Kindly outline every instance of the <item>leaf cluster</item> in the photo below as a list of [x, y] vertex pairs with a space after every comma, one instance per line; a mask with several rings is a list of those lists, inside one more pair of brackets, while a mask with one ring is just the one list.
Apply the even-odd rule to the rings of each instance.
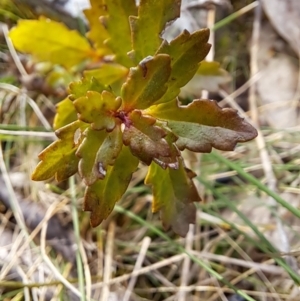
[[[134, 0], [91, 0], [91, 8], [84, 12], [90, 24], [90, 30], [87, 34], [88, 40], [59, 23], [45, 19], [20, 21], [10, 34], [16, 48], [32, 54], [40, 60], [45, 60], [69, 68], [86, 60], [91, 60], [100, 63], [97, 68], [85, 71], [82, 80], [69, 84], [69, 96], [58, 105], [54, 125], [58, 139], [44, 150], [39, 156], [40, 162], [32, 174], [32, 180], [45, 180], [54, 176], [59, 182], [78, 172], [86, 185], [84, 200], [84, 210], [91, 211], [91, 224], [96, 227], [111, 213], [115, 204], [125, 192], [140, 162], [150, 166], [145, 181], [153, 190], [153, 212], [160, 211], [163, 224], [183, 236], [187, 233], [189, 224], [195, 221], [195, 202], [199, 202], [200, 198], [192, 180], [195, 175], [185, 167], [181, 152], [186, 149], [195, 152], [210, 152], [212, 147], [222, 150], [233, 150], [236, 143], [251, 140], [256, 136], [256, 130], [231, 109], [221, 109], [215, 101], [199, 99], [184, 107], [178, 101], [179, 90], [191, 80], [210, 49], [208, 42], [209, 31], [204, 29], [191, 33], [185, 31], [169, 42], [162, 38], [161, 34], [167, 24], [179, 17], [181, 0], [142, 0], [137, 8]], [[29, 31], [31, 35], [30, 43], [24, 38]]]

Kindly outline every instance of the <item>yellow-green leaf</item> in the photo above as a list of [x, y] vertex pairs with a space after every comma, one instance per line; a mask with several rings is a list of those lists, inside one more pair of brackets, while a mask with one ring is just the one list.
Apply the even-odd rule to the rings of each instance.
[[166, 229], [170, 227], [172, 228], [174, 232], [182, 236], [186, 235], [188, 231], [190, 223], [195, 223], [196, 211], [196, 206], [192, 203], [201, 201], [197, 191], [191, 178], [189, 177], [184, 168], [183, 162], [180, 160], [179, 169], [172, 169], [168, 168], [164, 170], [159, 166], [153, 162], [150, 166], [145, 180], [145, 184], [152, 185], [153, 196], [152, 211], [155, 212], [161, 211], [161, 217], [163, 224]]
[[131, 179], [133, 173], [137, 168], [139, 160], [132, 155], [128, 147], [124, 146], [115, 161], [114, 165], [108, 167], [105, 179], [96, 181], [93, 185], [87, 187], [84, 198], [84, 211], [91, 211], [91, 225], [94, 227], [98, 226], [103, 220], [107, 218], [113, 209], [116, 202], [120, 200], [126, 191]]
[[81, 158], [79, 162], [79, 174], [83, 179], [86, 185], [91, 185], [99, 179], [104, 179], [108, 165], [113, 165], [116, 158], [121, 150], [122, 146], [122, 133], [120, 128], [118, 125], [110, 134], [105, 131], [97, 131], [90, 128], [87, 129], [84, 134], [85, 137], [80, 145], [77, 150], [76, 155]]
[[231, 81], [231, 77], [227, 71], [221, 68], [219, 62], [211, 61], [212, 62], [206, 61], [202, 61], [195, 75], [185, 86], [181, 88], [180, 97], [186, 98], [191, 97], [200, 97], [203, 90], [207, 90], [207, 91], [216, 93], [216, 92], [220, 91], [220, 86], [225, 85]]
[[59, 139], [51, 144], [39, 154], [39, 159], [41, 160], [32, 174], [32, 179], [36, 181], [43, 181], [55, 176], [56, 180], [59, 181], [65, 180], [77, 172], [79, 159], [76, 157], [75, 152], [83, 137], [82, 134], [87, 125], [80, 121], [76, 121], [60, 129], [55, 132]]
[[117, 110], [121, 105], [122, 99], [119, 97], [116, 98], [113, 94], [107, 91], [103, 91], [101, 94], [97, 92], [93, 91], [88, 91], [86, 96], [78, 98], [74, 101], [74, 105], [78, 113], [78, 118], [83, 121], [87, 123], [91, 123], [92, 128], [96, 130], [100, 130], [105, 129], [108, 131], [112, 131], [115, 127], [116, 123], [116, 119], [114, 115]]
[[69, 86], [69, 90], [70, 96], [69, 94], [69, 99], [73, 101], [77, 99], [78, 98], [85, 96], [88, 91], [95, 91], [100, 93], [107, 88], [96, 79], [97, 78], [91, 77], [83, 77], [81, 81], [72, 82]]
[[81, 63], [85, 60], [94, 58], [96, 54], [94, 50], [91, 47], [88, 41], [75, 30], [70, 30], [62, 23], [49, 20], [50, 19], [41, 18], [38, 20], [20, 20], [17, 26], [10, 31], [10, 36], [16, 49], [22, 52], [28, 53], [33, 55], [41, 61], [48, 61], [54, 64], [59, 64], [67, 68], [74, 66]]
[[144, 109], [150, 106], [163, 96], [167, 89], [167, 85], [166, 84], [169, 78], [171, 72], [170, 61], [170, 57], [164, 54], [160, 54], [153, 57], [148, 57], [141, 61], [137, 67], [131, 68], [127, 80], [122, 87], [121, 93], [124, 103], [124, 108], [127, 112], [133, 109]]
[[206, 76], [223, 76], [227, 74], [227, 72], [223, 69], [220, 67], [220, 63], [215, 61], [203, 61], [199, 67], [197, 71], [198, 76], [199, 75]]
[[238, 142], [245, 142], [251, 140], [257, 136], [257, 130], [237, 114], [236, 110], [228, 108], [221, 109], [215, 101], [207, 100], [195, 100], [187, 106], [181, 106], [175, 101], [150, 107], [145, 113], [167, 122], [168, 126], [178, 138], [176, 144], [180, 150], [187, 149], [196, 152], [210, 152], [213, 147], [222, 150], [228, 151], [233, 150]]
[[202, 29], [191, 34], [187, 31], [185, 31], [169, 43], [164, 41], [157, 53], [164, 53], [170, 55], [171, 59], [171, 74], [168, 83], [168, 89], [161, 99], [160, 99], [155, 103], [163, 103], [174, 99], [180, 92], [180, 88], [187, 84], [192, 79], [198, 68], [200, 63], [207, 55], [210, 49], [210, 44], [207, 43], [209, 36], [209, 29]]
[[58, 103], [56, 107], [56, 114], [53, 122], [53, 126], [55, 130], [56, 130], [69, 124], [77, 120], [77, 112], [72, 101], [68, 98], [65, 98], [65, 99]]
[[109, 33], [109, 37], [106, 43], [108, 45], [115, 55], [115, 61], [127, 67], [131, 67], [133, 63], [127, 54], [131, 49], [131, 34], [129, 22], [129, 16], [137, 14], [137, 9], [135, 4], [135, 0], [106, 0], [106, 7], [108, 11], [108, 17], [102, 17], [101, 20], [104, 25]]
[[114, 63], [108, 64], [102, 64], [99, 68], [85, 71], [84, 74], [86, 78], [94, 78], [98, 80], [100, 82], [105, 85], [110, 85], [123, 78], [128, 74], [128, 68], [118, 64], [112, 64]]
[[56, 66], [53, 68], [52, 64], [48, 62], [43, 62], [45, 63], [39, 63], [34, 67], [38, 69], [38, 72], [42, 72], [45, 76], [45, 80], [47, 84], [48, 85], [56, 90], [57, 88], [58, 93], [60, 93], [59, 91], [63, 88], [68, 86], [71, 81], [74, 80], [74, 75], [68, 70], [61, 66]]
[[162, 41], [160, 35], [167, 23], [179, 17], [180, 13], [181, 0], [141, 0], [140, 3], [137, 17], [133, 16], [130, 17], [130, 23], [132, 34], [133, 51], [131, 55], [136, 63], [140, 61], [147, 56], [154, 55], [159, 47]]
[[84, 13], [86, 17], [89, 22], [90, 31], [86, 34], [88, 38], [95, 43], [95, 46], [99, 55], [103, 55], [111, 53], [111, 51], [104, 43], [105, 40], [109, 38], [109, 35], [107, 31], [100, 21], [100, 17], [107, 15], [107, 7], [104, 0], [90, 0], [90, 5], [92, 6], [88, 9], [84, 10]]
[[166, 157], [170, 156], [170, 148], [168, 142], [164, 138], [167, 132], [160, 127], [155, 125], [156, 120], [150, 117], [144, 116], [141, 113], [141, 111], [134, 111], [128, 115], [129, 121], [125, 126], [123, 134], [123, 141], [126, 146], [129, 146], [131, 151], [133, 155], [137, 156], [140, 160], [149, 165], [154, 158]]

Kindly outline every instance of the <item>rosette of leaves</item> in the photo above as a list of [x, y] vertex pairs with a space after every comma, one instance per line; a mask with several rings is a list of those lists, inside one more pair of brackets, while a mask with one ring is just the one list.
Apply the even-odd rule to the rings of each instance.
[[[211, 47], [208, 43], [209, 31], [205, 29], [190, 33], [185, 31], [169, 43], [160, 36], [166, 24], [179, 16], [181, 0], [141, 0], [138, 8], [134, 1], [110, 0], [97, 1], [93, 0], [91, 9], [84, 12], [90, 23], [90, 30], [87, 35], [93, 46], [76, 44], [73, 48], [69, 45], [65, 50], [72, 52], [72, 64], [88, 58], [113, 57], [113, 62], [107, 63], [102, 62], [99, 68], [86, 71], [81, 81], [71, 83], [69, 89], [70, 95], [58, 105], [57, 113], [54, 124], [58, 139], [39, 154], [40, 162], [32, 174], [32, 180], [45, 180], [54, 176], [60, 182], [78, 172], [86, 185], [84, 200], [84, 210], [91, 211], [91, 224], [96, 227], [111, 213], [115, 204], [124, 194], [140, 162], [149, 166], [145, 182], [152, 186], [153, 194], [152, 212], [160, 211], [163, 224], [166, 228], [171, 227], [177, 233], [183, 236], [187, 233], [189, 223], [194, 223], [196, 210], [194, 202], [199, 202], [200, 198], [193, 182], [194, 173], [186, 168], [181, 153], [185, 149], [195, 152], [210, 152], [213, 147], [225, 151], [233, 150], [237, 143], [253, 139], [257, 134], [255, 129], [238, 115], [236, 111], [231, 109], [221, 109], [215, 101], [198, 99], [186, 106], [182, 106], [177, 99], [181, 88], [191, 80]], [[17, 33], [23, 25], [19, 24], [10, 34], [14, 42], [18, 47]], [[41, 58], [40, 53], [26, 49], [26, 51]], [[63, 47], [54, 49], [63, 55]], [[61, 56], [58, 62], [56, 58], [52, 62], [59, 63], [63, 60]]]

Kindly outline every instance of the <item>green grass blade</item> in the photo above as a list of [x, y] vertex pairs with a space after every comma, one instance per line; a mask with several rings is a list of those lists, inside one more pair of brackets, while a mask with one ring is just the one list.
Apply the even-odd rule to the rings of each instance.
[[[209, 184], [204, 180], [202, 178], [198, 178], [201, 183], [208, 189], [212, 191], [215, 196], [222, 200], [226, 203], [227, 207], [238, 215], [244, 222], [248, 227], [250, 227], [257, 236], [261, 241], [262, 243], [257, 246], [266, 253], [271, 255], [275, 253], [278, 254], [278, 251], [268, 240], [250, 220], [240, 211], [236, 207], [229, 199], [222, 195], [218, 192]], [[291, 277], [298, 286], [300, 283], [300, 276], [287, 264], [283, 258], [275, 257], [274, 259]], [[227, 220], [222, 218], [221, 216], [217, 216], [225, 222], [229, 224], [234, 228], [240, 232], [241, 232], [234, 224]], [[243, 233], [249, 240], [250, 236], [245, 233]], [[250, 242], [254, 243], [252, 238]], [[254, 244], [257, 245], [257, 243]]]
[[300, 218], [300, 210], [297, 209], [284, 200], [284, 199], [275, 192], [270, 189], [265, 185], [250, 174], [246, 172], [237, 164], [233, 162], [228, 160], [221, 155], [216, 152], [212, 152], [210, 155], [212, 158], [226, 165], [230, 168], [234, 170], [241, 176], [246, 180], [257, 187], [257, 188], [273, 198], [276, 202], [285, 208], [297, 217]]

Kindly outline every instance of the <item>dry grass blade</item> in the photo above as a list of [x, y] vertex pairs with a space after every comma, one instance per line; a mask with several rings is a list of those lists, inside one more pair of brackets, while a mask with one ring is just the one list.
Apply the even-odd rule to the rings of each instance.
[[184, 254], [178, 254], [153, 264], [146, 267], [141, 268], [131, 273], [125, 274], [121, 276], [116, 277], [112, 279], [106, 284], [103, 283], [105, 282], [99, 282], [92, 285], [92, 288], [96, 288], [103, 287], [106, 285], [111, 285], [121, 283], [131, 278], [132, 277], [136, 277], [141, 275], [146, 274], [157, 269], [167, 266], [182, 260], [185, 256]]
[[[140, 269], [144, 260], [147, 251], [151, 242], [151, 240], [149, 237], [145, 237], [142, 242], [142, 244], [141, 249], [135, 264], [133, 272], [134, 272]], [[135, 285], [137, 278], [137, 276], [135, 276], [131, 278], [129, 282], [126, 290], [124, 296], [123, 301], [128, 301], [130, 300], [130, 296]]]
[[[186, 256], [183, 262], [182, 268], [181, 281], [180, 286], [184, 286], [183, 287], [188, 285], [188, 277], [189, 277], [191, 261], [189, 257], [187, 256]], [[190, 224], [189, 231], [186, 237], [186, 241], [185, 246], [186, 250], [189, 252], [192, 250], [193, 246], [194, 228], [194, 225]], [[180, 290], [178, 294], [178, 301], [185, 301], [186, 299], [186, 294], [184, 290]]]
[[[46, 235], [48, 223], [44, 223], [42, 227], [41, 234], [41, 255], [44, 261], [53, 273], [56, 279], [57, 279], [67, 287], [73, 293], [80, 298], [82, 298], [82, 295], [80, 291], [65, 278], [55, 266], [50, 259], [46, 252]], [[47, 211], [50, 213], [46, 215], [46, 219], [49, 219], [51, 216], [51, 211]]]
[[21, 75], [24, 77], [28, 76], [28, 74], [25, 69], [21, 62], [17, 53], [8, 35], [9, 31], [8, 30], [8, 26], [5, 24], [1, 24], [2, 30], [8, 47], [11, 55], [14, 61], [14, 62], [18, 69]]
[[111, 222], [108, 229], [107, 239], [105, 253], [105, 259], [103, 275], [103, 287], [100, 299], [100, 301], [103, 301], [108, 300], [109, 296], [110, 290], [109, 284], [111, 279], [113, 258], [113, 247], [114, 243], [113, 242], [115, 234], [115, 223]]
[[[268, 153], [264, 137], [259, 127], [259, 118], [257, 105], [256, 98], [256, 85], [251, 85], [249, 91], [249, 99], [251, 116], [253, 121], [255, 125], [258, 130], [258, 136], [256, 140], [258, 149], [260, 153], [260, 156], [267, 182], [268, 187], [273, 191], [277, 191], [277, 180], [273, 171], [272, 164], [269, 153]], [[252, 77], [259, 72], [257, 62], [258, 61], [259, 35], [261, 25], [262, 13], [262, 6], [260, 2], [259, 4], [255, 9], [254, 23], [252, 37], [251, 46], [251, 50], [250, 69]], [[286, 232], [283, 226], [281, 219], [276, 216], [275, 217], [277, 224], [277, 230], [280, 237], [281, 244], [280, 245], [281, 251], [286, 252], [290, 252], [290, 247]], [[275, 211], [278, 210], [277, 203], [270, 196], [267, 202], [273, 207]], [[291, 258], [290, 263], [291, 264], [296, 261]], [[297, 266], [293, 266], [294, 269], [297, 270]]]

